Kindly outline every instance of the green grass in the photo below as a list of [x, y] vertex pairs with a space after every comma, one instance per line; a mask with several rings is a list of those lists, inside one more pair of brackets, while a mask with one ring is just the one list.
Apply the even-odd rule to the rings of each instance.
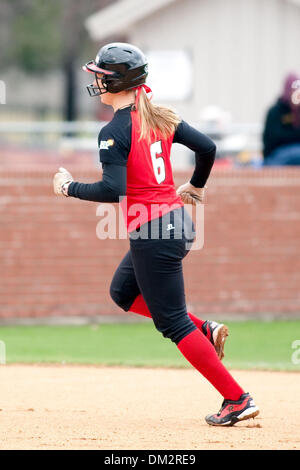
[[[109, 324], [89, 326], [13, 326], [0, 327], [0, 340], [4, 341], [6, 346], [6, 363], [64, 363], [167, 367], [185, 367], [189, 366], [176, 347], [170, 340], [165, 339], [155, 329], [151, 321], [145, 323], [131, 324]], [[278, 321], [266, 322], [260, 321], [226, 322], [230, 329], [230, 335], [225, 350], [226, 354], [225, 365], [231, 368], [245, 369], [294, 370], [300, 370], [300, 364], [293, 364], [291, 358], [296, 349], [292, 349], [292, 342], [300, 339], [300, 320], [298, 321]], [[300, 352], [297, 357], [300, 361]]]

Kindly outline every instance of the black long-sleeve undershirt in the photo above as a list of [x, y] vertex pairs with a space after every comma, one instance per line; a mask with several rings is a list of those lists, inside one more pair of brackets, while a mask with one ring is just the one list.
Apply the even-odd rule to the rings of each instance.
[[68, 195], [81, 199], [97, 202], [119, 202], [119, 197], [127, 194], [126, 193], [127, 171], [126, 166], [115, 165], [110, 163], [103, 163], [103, 172], [102, 181], [90, 184], [75, 182], [71, 183], [68, 188]]
[[195, 152], [195, 169], [190, 182], [194, 186], [199, 188], [204, 186], [210, 174], [215, 159], [216, 151], [216, 146], [211, 139], [194, 128], [184, 121], [182, 121], [177, 128], [174, 137], [173, 142], [182, 144]]

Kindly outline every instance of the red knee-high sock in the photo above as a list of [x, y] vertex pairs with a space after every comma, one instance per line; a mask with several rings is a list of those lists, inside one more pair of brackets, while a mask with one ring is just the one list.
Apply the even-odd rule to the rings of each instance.
[[[139, 294], [134, 301], [130, 308], [131, 312], [139, 314], [151, 318], [151, 314], [142, 295], [140, 294]], [[189, 317], [194, 323], [201, 332], [201, 328], [204, 322], [204, 321], [195, 316], [191, 313], [187, 312]]]
[[142, 295], [140, 293], [135, 299], [131, 306], [129, 310], [134, 313], [135, 313], [151, 318], [151, 314]]
[[191, 313], [187, 311], [188, 315], [193, 322], [200, 331], [202, 332], [202, 327], [201, 329], [202, 325], [206, 322], [202, 320]]
[[[194, 331], [181, 340], [177, 346], [180, 351], [184, 356], [226, 399], [237, 400], [244, 391], [237, 383], [220, 361], [213, 346], [206, 337], [202, 333], [201, 327], [204, 322], [188, 312], [188, 314], [199, 330]], [[134, 301], [130, 308], [130, 311], [142, 315], [146, 316], [151, 318], [151, 314], [141, 294], [139, 294]]]
[[180, 341], [177, 346], [180, 351], [187, 360], [213, 385], [225, 399], [238, 400], [241, 395], [244, 391], [233, 378], [224, 366], [219, 359], [213, 346], [205, 336], [198, 329], [193, 331]]

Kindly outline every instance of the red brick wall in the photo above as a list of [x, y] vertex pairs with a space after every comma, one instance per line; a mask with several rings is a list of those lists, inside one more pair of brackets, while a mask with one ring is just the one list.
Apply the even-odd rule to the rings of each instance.
[[[300, 167], [274, 170], [215, 170], [209, 181], [205, 210], [205, 242], [203, 250], [191, 252], [184, 261], [185, 284], [188, 309], [198, 315], [247, 315], [300, 316], [300, 195]], [[96, 236], [96, 226], [100, 219], [96, 215], [97, 204], [74, 199], [58, 198], [52, 192], [52, 180], [53, 170], [49, 167], [39, 171], [0, 169], [0, 256], [1, 260], [0, 305], [0, 318], [16, 317], [65, 316], [126, 315], [109, 298], [109, 285], [115, 269], [128, 248], [128, 240], [99, 240]], [[74, 175], [77, 180], [89, 182], [99, 179], [99, 172], [78, 170]], [[177, 186], [186, 181], [191, 172], [174, 174]]]

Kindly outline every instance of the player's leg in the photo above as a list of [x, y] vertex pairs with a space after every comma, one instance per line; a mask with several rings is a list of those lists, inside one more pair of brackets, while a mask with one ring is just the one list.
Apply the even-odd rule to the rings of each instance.
[[185, 239], [177, 239], [169, 240], [159, 239], [155, 240], [131, 239], [130, 244], [134, 269], [138, 285], [151, 314], [156, 327], [164, 336], [170, 338], [189, 362], [210, 381], [210, 382], [226, 399], [237, 400], [244, 392], [220, 361], [213, 346], [208, 340], [196, 327], [187, 314], [186, 308], [182, 267], [182, 260], [187, 253]]
[[[113, 277], [110, 288], [110, 294], [114, 302], [122, 308], [123, 310], [128, 311], [151, 318], [151, 314], [147, 305], [141, 293], [137, 283], [132, 262], [130, 249], [120, 263]], [[188, 315], [198, 328], [204, 333], [202, 326], [207, 322], [200, 319], [188, 311]], [[205, 334], [210, 337], [210, 331]]]
[[[204, 321], [192, 314], [191, 312], [187, 312], [189, 317], [200, 331], [205, 335], [214, 346], [219, 358], [222, 359], [224, 358], [224, 348], [226, 339], [229, 333], [227, 326], [223, 324], [208, 320]], [[131, 312], [143, 315], [151, 318], [151, 314], [145, 301], [142, 295], [140, 293], [135, 299], [129, 309]]]
[[[135, 299], [129, 309], [131, 312], [147, 316], [147, 317], [151, 317], [151, 314], [143, 297], [140, 293]], [[194, 322], [198, 329], [202, 330], [203, 325], [207, 322], [197, 317], [190, 312], [188, 312], [188, 314], [192, 321]]]
[[[113, 301], [125, 311], [129, 311], [151, 318], [151, 314], [138, 286], [135, 275], [130, 251], [128, 251], [119, 265], [113, 277], [110, 288], [110, 294]], [[226, 338], [228, 335], [228, 328], [224, 325], [209, 321], [204, 321], [189, 312], [188, 313], [189, 317], [200, 331], [208, 338], [215, 348], [219, 358], [222, 359], [224, 356], [224, 347]]]
[[[139, 289], [135, 276], [130, 249], [120, 263], [113, 277], [110, 288], [110, 294], [114, 302], [122, 308], [123, 310], [128, 311], [151, 318], [151, 314], [147, 305]], [[202, 331], [202, 327], [206, 322], [200, 319], [189, 312], [188, 314], [197, 327]]]
[[[136, 279], [133, 267], [130, 249], [123, 258], [113, 276], [110, 287], [110, 295], [113, 301], [121, 308], [127, 312], [130, 308], [134, 300], [141, 297], [139, 288]], [[141, 311], [139, 314], [151, 317], [150, 313], [144, 313]]]
[[[132, 304], [132, 299], [139, 299], [142, 303], [142, 310], [146, 316], [151, 316], [149, 309], [145, 311], [144, 306], [145, 302], [140, 293], [140, 290], [136, 281], [130, 252], [129, 251], [120, 264], [114, 276], [111, 287], [111, 294], [115, 302], [127, 312]], [[255, 411], [252, 404], [252, 407], [248, 395], [244, 397], [240, 398], [238, 402], [227, 401], [223, 403], [222, 408], [225, 412], [225, 416], [223, 411], [221, 418], [217, 415], [206, 416], [206, 420], [208, 424], [219, 425], [224, 425], [224, 422], [230, 418], [230, 424], [234, 423], [234, 419], [239, 420], [237, 416], [230, 411], [226, 414], [227, 409], [231, 410], [233, 406], [237, 406], [239, 415], [244, 419], [245, 413], [252, 413], [251, 416], [255, 416], [258, 412], [256, 408]], [[202, 337], [206, 340], [202, 334], [200, 334], [200, 338]], [[207, 354], [206, 350], [203, 354]]]

